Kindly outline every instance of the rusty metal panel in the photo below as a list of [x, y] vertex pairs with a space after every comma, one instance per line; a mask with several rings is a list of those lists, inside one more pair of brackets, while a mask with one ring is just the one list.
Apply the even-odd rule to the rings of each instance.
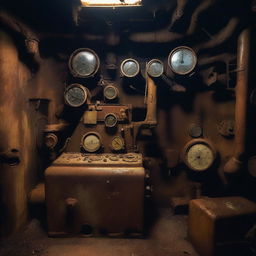
[[217, 256], [228, 255], [227, 252], [234, 248], [237, 244], [242, 242], [245, 238], [246, 234], [256, 221], [256, 204], [242, 197], [226, 197], [224, 198], [206, 198], [191, 200], [189, 206], [188, 231], [188, 235], [190, 240], [200, 255], [207, 256]]
[[83, 123], [85, 124], [96, 125], [97, 123], [97, 111], [85, 111], [85, 112], [83, 116]]
[[[97, 121], [100, 122], [104, 122], [105, 118], [107, 114], [112, 113], [116, 115], [118, 119], [119, 122], [126, 122], [126, 123], [131, 121], [131, 110], [132, 106], [128, 104], [129, 105], [113, 105], [101, 104], [96, 107], [97, 115]], [[95, 105], [92, 104], [87, 107], [90, 108], [88, 109], [95, 108]]]
[[90, 155], [75, 153], [64, 153], [53, 165], [46, 170], [46, 195], [48, 222], [48, 233], [52, 236], [59, 236], [71, 234], [76, 235], [110, 235], [137, 234], [142, 233], [143, 229], [144, 182], [145, 171], [142, 165], [142, 156], [139, 154], [125, 154], [121, 155], [105, 154]]

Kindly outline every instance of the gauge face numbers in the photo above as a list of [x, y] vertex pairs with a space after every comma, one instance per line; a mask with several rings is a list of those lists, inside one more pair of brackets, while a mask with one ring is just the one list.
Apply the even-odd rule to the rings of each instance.
[[82, 85], [78, 84], [73, 84], [69, 86], [68, 86], [66, 90], [65, 91], [64, 96], [66, 104], [67, 104], [72, 107], [79, 107], [83, 105], [86, 102], [88, 95], [87, 91]]
[[82, 139], [82, 147], [83, 147], [85, 151], [92, 153], [93, 153], [99, 150], [101, 146], [101, 141], [99, 135], [95, 133], [88, 133], [84, 135]]
[[104, 120], [105, 122], [105, 126], [109, 128], [115, 127], [118, 121], [117, 116], [115, 114], [111, 113], [106, 115]]
[[83, 48], [76, 50], [71, 56], [69, 62], [69, 66], [70, 70], [73, 75], [73, 76], [78, 77], [85, 78], [93, 76], [98, 71], [100, 63], [99, 58], [95, 52], [93, 50], [85, 48]]
[[162, 62], [161, 61], [157, 59], [154, 59], [150, 61], [147, 65], [147, 71], [148, 75], [150, 75], [152, 77], [159, 77], [163, 74], [164, 70], [164, 66]]
[[189, 168], [193, 170], [198, 172], [207, 170], [211, 167], [215, 159], [215, 154], [211, 147], [208, 144], [199, 142], [191, 145], [186, 149], [185, 158], [185, 162]]
[[116, 138], [115, 136], [111, 142], [111, 148], [115, 151], [120, 151], [124, 149], [125, 143], [123, 138], [119, 136], [116, 136]]
[[174, 49], [169, 55], [168, 60], [168, 64], [172, 71], [177, 74], [181, 75], [185, 75], [191, 73], [194, 69], [197, 63], [197, 57], [194, 51], [190, 48], [185, 46], [181, 46]]
[[118, 90], [115, 86], [109, 85], [105, 87], [104, 90], [104, 97], [108, 100], [115, 100], [118, 96]]
[[138, 62], [134, 59], [128, 59], [124, 60], [121, 64], [121, 72], [125, 77], [129, 77], [130, 78], [134, 77], [138, 75], [140, 71], [140, 67]]

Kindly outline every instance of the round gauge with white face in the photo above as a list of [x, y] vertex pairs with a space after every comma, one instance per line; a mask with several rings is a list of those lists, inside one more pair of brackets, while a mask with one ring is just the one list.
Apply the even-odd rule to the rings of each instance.
[[125, 77], [129, 77], [130, 78], [134, 77], [138, 75], [140, 71], [140, 66], [138, 62], [134, 59], [128, 59], [124, 60], [121, 64], [121, 72]]
[[185, 164], [192, 170], [200, 172], [209, 169], [213, 164], [215, 160], [216, 155], [215, 151], [211, 145], [205, 140], [201, 139], [197, 139], [190, 142], [185, 146], [183, 154], [183, 159]]
[[169, 54], [168, 60], [168, 64], [172, 71], [177, 74], [181, 75], [185, 75], [191, 73], [194, 69], [197, 63], [197, 57], [193, 49], [190, 48], [185, 46], [181, 46], [176, 48]]
[[111, 148], [115, 151], [120, 151], [124, 149], [124, 147], [125, 143], [123, 138], [119, 136], [117, 136], [113, 138], [111, 142]]
[[87, 48], [80, 48], [73, 52], [69, 60], [69, 67], [72, 74], [75, 77], [85, 78], [90, 77], [96, 74], [99, 68], [100, 64], [99, 58], [97, 54], [92, 50]]
[[72, 107], [79, 107], [83, 105], [86, 101], [88, 97], [88, 93], [86, 88], [83, 86], [79, 84], [72, 84], [67, 87], [64, 93], [64, 96], [66, 104]]
[[81, 144], [84, 150], [88, 152], [93, 153], [97, 151], [101, 148], [101, 141], [100, 136], [96, 133], [91, 132], [86, 134], [85, 134], [82, 139], [82, 143]]
[[105, 117], [105, 121], [104, 119], [105, 123], [105, 126], [109, 128], [114, 127], [115, 127], [118, 121], [118, 119], [116, 115], [112, 113], [107, 114]]
[[148, 75], [150, 75], [152, 77], [159, 77], [163, 74], [164, 70], [164, 66], [162, 62], [161, 61], [157, 59], [154, 59], [149, 62], [148, 61], [147, 67], [147, 71]]

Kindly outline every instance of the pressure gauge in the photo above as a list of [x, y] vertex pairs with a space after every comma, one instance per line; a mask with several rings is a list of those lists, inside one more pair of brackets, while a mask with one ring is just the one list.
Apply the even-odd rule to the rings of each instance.
[[120, 151], [124, 149], [125, 143], [123, 138], [119, 136], [116, 136], [116, 138], [115, 136], [111, 142], [111, 148], [115, 151]]
[[162, 62], [161, 61], [157, 59], [154, 59], [150, 61], [147, 65], [147, 71], [148, 75], [150, 75], [152, 77], [159, 77], [163, 74], [164, 70], [164, 66]]
[[183, 151], [183, 155], [182, 157], [185, 164], [192, 170], [199, 172], [204, 171], [210, 168], [214, 162], [216, 155], [216, 153], [214, 149], [209, 142], [203, 139], [195, 139], [188, 143], [185, 147]]
[[96, 133], [90, 132], [86, 134], [85, 134], [82, 139], [81, 145], [84, 149], [84, 150], [88, 152], [93, 153], [99, 150], [101, 146], [101, 141], [100, 136]]
[[117, 123], [118, 120], [116, 115], [112, 113], [110, 113], [106, 115], [104, 121], [105, 119], [105, 126], [109, 128], [115, 127]]
[[118, 94], [118, 90], [115, 86], [109, 85], [105, 87], [104, 90], [104, 97], [108, 100], [115, 100], [118, 96], [119, 92]]
[[96, 53], [92, 50], [87, 48], [80, 48], [73, 52], [69, 60], [69, 67], [72, 74], [75, 77], [85, 78], [90, 77], [96, 74], [99, 68], [100, 64], [99, 58]]
[[168, 64], [172, 71], [177, 74], [181, 75], [185, 75], [191, 73], [194, 69], [197, 63], [197, 57], [193, 49], [190, 48], [185, 46], [181, 46], [176, 48], [169, 54], [168, 60]]
[[67, 87], [64, 93], [65, 103], [72, 107], [79, 107], [83, 105], [86, 101], [88, 97], [88, 93], [86, 88], [79, 84], [72, 84]]
[[128, 59], [124, 60], [121, 64], [121, 73], [125, 76], [130, 78], [134, 77], [138, 75], [140, 71], [140, 67], [138, 62], [134, 59]]

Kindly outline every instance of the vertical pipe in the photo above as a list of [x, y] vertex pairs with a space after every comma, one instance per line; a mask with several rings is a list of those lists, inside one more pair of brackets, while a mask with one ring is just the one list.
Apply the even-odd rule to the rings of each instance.
[[144, 122], [145, 123], [151, 125], [156, 125], [157, 123], [157, 90], [156, 85], [152, 78], [151, 77], [147, 75], [147, 111], [146, 118]]
[[247, 110], [248, 101], [249, 74], [250, 66], [249, 68], [250, 60], [250, 29], [246, 28], [248, 29], [243, 30], [238, 39], [237, 67], [238, 73], [237, 71], [236, 94], [235, 119], [235, 139], [233, 152], [232, 156], [224, 166], [224, 172], [229, 173], [235, 173], [240, 170], [245, 159], [246, 149], [246, 133], [248, 118], [248, 108]]

